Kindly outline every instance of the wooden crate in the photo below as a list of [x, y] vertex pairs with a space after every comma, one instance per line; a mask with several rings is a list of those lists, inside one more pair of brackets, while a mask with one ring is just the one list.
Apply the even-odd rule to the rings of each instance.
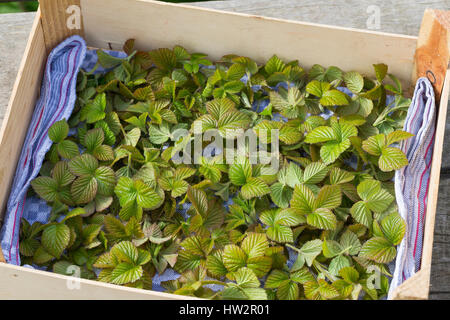
[[[382, 62], [389, 65], [390, 72], [398, 76], [406, 88], [412, 88], [418, 77], [427, 76], [433, 81], [439, 107], [436, 135], [432, 163], [421, 270], [396, 289], [395, 299], [428, 299], [434, 225], [450, 78], [450, 72], [448, 68], [450, 44], [450, 11], [426, 10], [418, 37], [367, 31], [240, 14], [147, 0], [40, 0], [41, 6], [34, 23], [0, 133], [0, 199], [2, 216], [23, 142], [39, 91], [47, 54], [52, 48], [69, 35], [79, 34], [85, 37], [88, 46], [109, 49], [120, 49], [126, 39], [135, 38], [138, 49], [150, 49], [182, 45], [190, 51], [207, 53], [212, 59], [219, 59], [223, 54], [233, 53], [251, 57], [262, 63], [275, 53], [284, 60], [298, 59], [303, 67], [308, 68], [317, 63], [326, 66], [335, 65], [345, 70], [356, 70], [364, 74], [373, 76], [372, 64]], [[52, 273], [0, 263], [0, 299], [34, 298], [47, 299], [105, 299], [109, 298], [128, 299], [186, 299], [186, 297], [107, 284], [89, 280], [81, 280], [79, 288], [72, 289], [73, 278]], [[67, 20], [72, 28], [80, 17], [80, 29], [68, 29]]]

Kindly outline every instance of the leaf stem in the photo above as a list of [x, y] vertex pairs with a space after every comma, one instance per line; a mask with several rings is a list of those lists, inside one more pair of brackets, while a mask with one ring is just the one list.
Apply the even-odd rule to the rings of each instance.
[[320, 156], [317, 146], [316, 146], [312, 144], [310, 146], [310, 153], [312, 161], [315, 162], [320, 160]]

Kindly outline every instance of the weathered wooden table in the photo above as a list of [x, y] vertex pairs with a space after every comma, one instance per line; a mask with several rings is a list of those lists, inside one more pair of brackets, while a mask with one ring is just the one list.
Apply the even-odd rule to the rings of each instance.
[[[319, 0], [231, 0], [227, 1], [198, 2], [193, 5], [230, 11], [288, 19], [373, 30], [406, 34], [417, 36], [424, 8], [450, 9], [450, 0], [425, 0], [415, 3], [409, 0], [386, 1], [380, 0], [337, 0], [333, 1]], [[433, 259], [431, 278], [430, 299], [450, 299], [450, 163], [450, 153], [445, 151], [450, 150], [450, 113], [448, 113], [447, 128], [449, 134], [446, 135], [443, 158], [434, 238]], [[0, 14], [0, 125], [2, 121], [18, 69], [35, 13]]]

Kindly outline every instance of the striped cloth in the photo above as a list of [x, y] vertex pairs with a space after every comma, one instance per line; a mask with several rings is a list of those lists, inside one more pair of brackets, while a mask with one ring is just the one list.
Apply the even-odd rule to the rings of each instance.
[[409, 162], [408, 166], [396, 171], [395, 178], [395, 192], [399, 213], [406, 222], [407, 226], [405, 237], [398, 247], [395, 268], [388, 295], [388, 299], [392, 298], [395, 288], [419, 270], [421, 261], [423, 238], [427, 200], [430, 178], [431, 163], [434, 143], [436, 115], [434, 90], [428, 79], [420, 78], [416, 84], [414, 95], [404, 125], [404, 131], [411, 132], [415, 136], [399, 144], [399, 148], [405, 153]]
[[8, 263], [20, 265], [19, 248], [19, 237], [20, 223], [26, 204], [27, 191], [31, 181], [38, 175], [44, 158], [52, 143], [47, 133], [50, 127], [57, 121], [70, 118], [76, 99], [76, 91], [77, 75], [86, 53], [86, 43], [80, 36], [73, 36], [60, 43], [50, 54], [48, 58], [41, 90], [41, 95], [37, 102], [29, 127], [17, 168], [6, 210], [5, 220], [0, 233], [1, 245], [5, 259]]

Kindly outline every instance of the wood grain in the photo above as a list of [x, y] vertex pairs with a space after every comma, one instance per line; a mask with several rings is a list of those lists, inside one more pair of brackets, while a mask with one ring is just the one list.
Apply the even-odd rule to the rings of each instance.
[[80, 17], [80, 29], [73, 28], [69, 28], [67, 20], [69, 17], [67, 10], [70, 6], [76, 5], [80, 9], [80, 0], [39, 0], [41, 15], [41, 22], [44, 33], [45, 43], [48, 53], [59, 43], [69, 36], [77, 34], [79, 35], [83, 35], [83, 28], [81, 16]]
[[[0, 263], [0, 295], [1, 299], [14, 300], [18, 299], [23, 300], [37, 299], [48, 300], [60, 299], [81, 300], [108, 300], [106, 299], [137, 300], [198, 300], [197, 298], [177, 295], [154, 291], [151, 291], [109, 284], [97, 281], [76, 278], [39, 270], [20, 267], [3, 263]], [[75, 281], [79, 281], [79, 285]]]
[[47, 56], [42, 27], [40, 21], [38, 11], [33, 24], [31, 36], [28, 41], [15, 83], [11, 94], [11, 98], [5, 113], [4, 121], [6, 124], [1, 126], [0, 131], [0, 222], [1, 221], [18, 161], [21, 152], [24, 139], [27, 131], [22, 128], [27, 127], [32, 115], [37, 97], [39, 96], [40, 85]]
[[439, 103], [443, 88], [447, 68], [448, 68], [450, 56], [450, 11], [433, 10], [427, 9], [424, 14], [418, 39], [414, 62], [413, 77], [413, 82], [420, 77], [427, 77], [433, 85], [437, 103]]
[[81, 0], [86, 41], [93, 47], [120, 49], [125, 41], [130, 38], [136, 38], [136, 48], [145, 49], [172, 47], [176, 44], [182, 45], [190, 52], [203, 52], [214, 60], [220, 59], [223, 55], [232, 53], [250, 57], [261, 63], [268, 60], [274, 53], [286, 61], [299, 60], [301, 66], [308, 70], [315, 64], [338, 66], [346, 71], [354, 70], [369, 76], [374, 76], [372, 64], [384, 62], [389, 66], [389, 70], [403, 81], [404, 87], [409, 87], [411, 79], [413, 56], [417, 41], [416, 37], [330, 26], [234, 13], [226, 13], [214, 10], [194, 8], [190, 6], [154, 1], [114, 0]]
[[236, 12], [267, 16], [272, 17], [333, 25], [363, 29], [369, 29], [368, 22], [372, 13], [371, 9], [378, 7], [380, 11], [380, 21], [379, 28], [372, 28], [371, 30], [394, 33], [398, 33], [417, 36], [425, 8], [429, 8], [449, 10], [450, 4], [449, 0], [423, 0], [419, 1], [403, 0], [334, 0], [332, 1], [326, 0], [228, 0], [226, 1], [198, 2], [190, 4], [198, 6]]
[[15, 14], [4, 14], [0, 15], [0, 126], [4, 117], [11, 94], [12, 90], [19, 68], [20, 62], [26, 47], [27, 42], [34, 19], [35, 13], [17, 13]]

